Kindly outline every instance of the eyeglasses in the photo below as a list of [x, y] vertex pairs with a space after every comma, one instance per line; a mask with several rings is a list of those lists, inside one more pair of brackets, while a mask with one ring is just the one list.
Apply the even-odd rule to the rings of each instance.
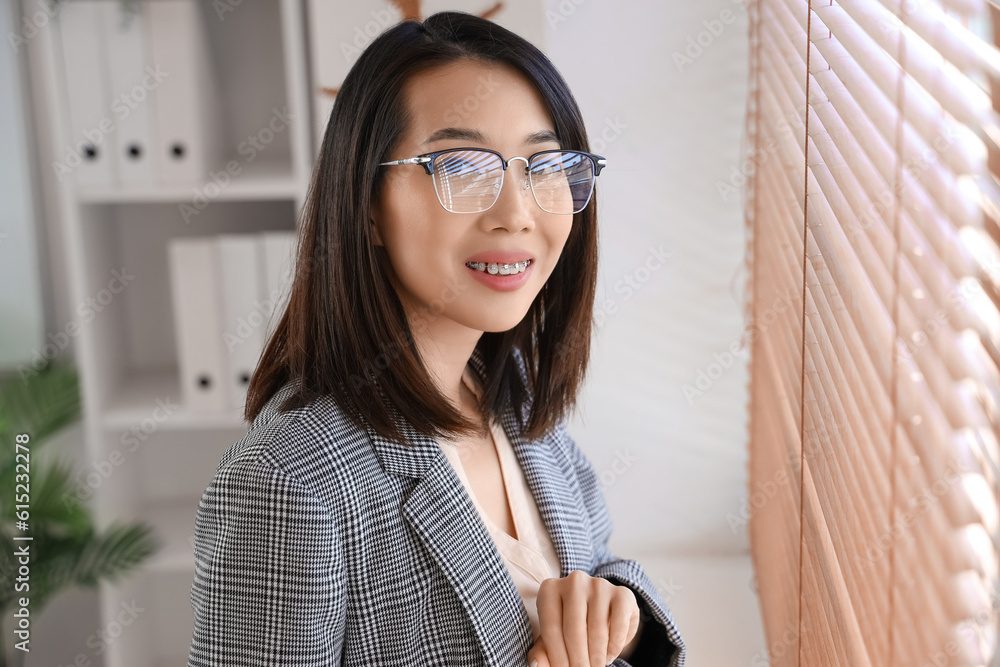
[[490, 209], [498, 199], [503, 183], [504, 173], [511, 162], [521, 160], [526, 164], [526, 177], [521, 189], [530, 189], [537, 204], [546, 212], [560, 214], [574, 214], [583, 210], [591, 199], [596, 178], [606, 164], [606, 158], [585, 152], [555, 149], [538, 152], [528, 158], [514, 157], [507, 160], [498, 152], [489, 149], [467, 148], [455, 148], [425, 154], [410, 158], [380, 163], [381, 166], [421, 164], [432, 177], [437, 197], [443, 208], [454, 213], [479, 213]]

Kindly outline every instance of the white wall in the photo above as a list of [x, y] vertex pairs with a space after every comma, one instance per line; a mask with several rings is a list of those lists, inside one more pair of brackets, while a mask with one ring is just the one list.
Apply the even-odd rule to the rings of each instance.
[[[747, 13], [741, 4], [728, 0], [689, 2], [611, 2], [607, 0], [547, 0], [548, 20], [547, 52], [568, 81], [585, 115], [594, 151], [607, 156], [609, 165], [599, 178], [602, 259], [599, 303], [614, 302], [597, 334], [586, 395], [569, 429], [606, 481], [605, 494], [616, 526], [611, 547], [628, 556], [747, 553], [746, 527], [731, 528], [726, 513], [738, 518], [746, 492], [746, 359], [724, 357], [741, 336], [744, 235], [740, 194], [720, 195], [718, 181], [729, 182], [732, 170], [739, 167], [747, 84]], [[651, 246], [671, 254], [663, 269], [647, 271]], [[704, 372], [702, 395], [685, 396], [684, 384], [696, 389], [699, 372]], [[630, 276], [639, 289], [630, 288], [624, 277]]]

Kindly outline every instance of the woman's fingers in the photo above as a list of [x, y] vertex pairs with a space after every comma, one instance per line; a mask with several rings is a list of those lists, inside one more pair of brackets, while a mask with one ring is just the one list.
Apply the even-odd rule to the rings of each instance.
[[609, 635], [608, 644], [607, 661], [609, 662], [619, 655], [628, 642], [634, 635], [637, 629], [639, 620], [638, 607], [633, 592], [625, 586], [617, 586], [611, 597], [608, 624]]
[[[536, 601], [541, 635], [529, 655], [529, 666], [533, 660], [538, 660], [538, 667], [603, 667], [616, 658], [635, 635], [639, 624], [639, 609], [633, 592], [628, 587], [616, 585], [604, 578], [592, 577], [579, 569], [560, 579], [546, 579], [540, 585]], [[545, 665], [538, 657], [544, 653]], [[544, 648], [536, 651], [544, 639]]]
[[612, 592], [608, 589], [607, 582], [603, 580], [594, 579], [594, 587], [587, 612], [587, 622], [589, 630], [587, 640], [589, 655], [589, 667], [605, 667], [613, 656], [610, 652], [609, 641], [610, 634], [609, 630], [610, 614], [609, 606], [612, 598]]
[[539, 637], [527, 654], [527, 660], [529, 667], [552, 667], [545, 649], [544, 641], [543, 637]]
[[588, 638], [588, 609], [596, 601], [592, 600], [593, 590], [591, 582], [598, 582], [581, 570], [574, 570], [565, 579], [563, 598], [562, 617], [563, 638], [568, 658], [568, 667], [595, 667], [591, 662]]
[[567, 667], [568, 659], [562, 636], [562, 610], [563, 604], [560, 594], [561, 579], [551, 578], [541, 582], [536, 600], [536, 604], [541, 634], [545, 641], [545, 651], [552, 667]]

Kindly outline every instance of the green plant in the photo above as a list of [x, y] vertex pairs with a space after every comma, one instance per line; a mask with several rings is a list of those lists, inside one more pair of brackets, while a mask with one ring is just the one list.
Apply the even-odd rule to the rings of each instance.
[[[151, 527], [142, 523], [115, 523], [103, 530], [95, 529], [89, 509], [78, 502], [65, 502], [71, 495], [72, 466], [62, 460], [42, 461], [36, 455], [51, 435], [80, 417], [80, 397], [76, 370], [70, 365], [50, 365], [25, 379], [15, 376], [0, 382], [0, 619], [5, 619], [22, 597], [28, 598], [30, 618], [34, 619], [55, 593], [69, 586], [95, 587], [101, 580], [113, 580], [138, 566], [159, 548]], [[17, 483], [25, 481], [24, 468], [18, 469], [15, 442], [17, 434], [29, 435], [29, 504], [26, 530], [19, 530], [15, 494]], [[15, 550], [27, 544], [29, 548], [28, 566], [30, 570], [27, 591], [16, 591], [19, 564], [14, 556]], [[6, 654], [0, 637], [0, 667], [5, 664]], [[32, 541], [14, 541], [15, 535], [32, 537]]]

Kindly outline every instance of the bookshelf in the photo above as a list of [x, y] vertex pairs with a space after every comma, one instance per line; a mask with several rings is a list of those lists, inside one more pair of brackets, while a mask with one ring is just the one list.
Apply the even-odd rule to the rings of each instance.
[[[49, 166], [76, 142], [72, 134], [57, 15], [25, 42], [46, 212], [57, 220], [64, 248], [73, 321], [58, 324], [72, 336], [82, 386], [87, 467], [79, 471], [85, 474], [100, 467], [111, 472], [85, 491], [99, 528], [120, 520], [139, 519], [154, 525], [163, 546], [150, 562], [117, 584], [102, 584], [100, 592], [101, 619], [93, 619], [93, 628], [107, 630], [109, 639], [100, 655], [94, 647], [78, 647], [96, 665], [102, 660], [107, 667], [157, 667], [186, 664], [193, 626], [189, 594], [194, 574], [193, 531], [198, 502], [224, 452], [247, 431], [237, 408], [212, 414], [182, 405], [166, 247], [175, 237], [293, 230], [303, 204], [315, 156], [307, 64], [307, 32], [302, 0], [269, 0], [258, 3], [227, 3], [232, 10], [219, 14], [212, 3], [198, 2], [200, 26], [207, 33], [209, 67], [217, 83], [218, 141], [226, 152], [212, 170], [226, 169], [227, 160], [239, 160], [242, 170], [208, 199], [208, 204], [186, 219], [182, 211], [212, 179], [162, 185], [83, 186], [70, 176], [60, 181]], [[265, 128], [273, 114], [287, 112], [287, 124], [251, 162], [236, 150], [245, 137]], [[76, 308], [106, 289], [115, 270], [127, 277], [127, 284], [87, 320]], [[22, 14], [29, 17], [39, 12], [38, 0], [22, 0]], [[272, 331], [276, 312], [266, 331]]]

